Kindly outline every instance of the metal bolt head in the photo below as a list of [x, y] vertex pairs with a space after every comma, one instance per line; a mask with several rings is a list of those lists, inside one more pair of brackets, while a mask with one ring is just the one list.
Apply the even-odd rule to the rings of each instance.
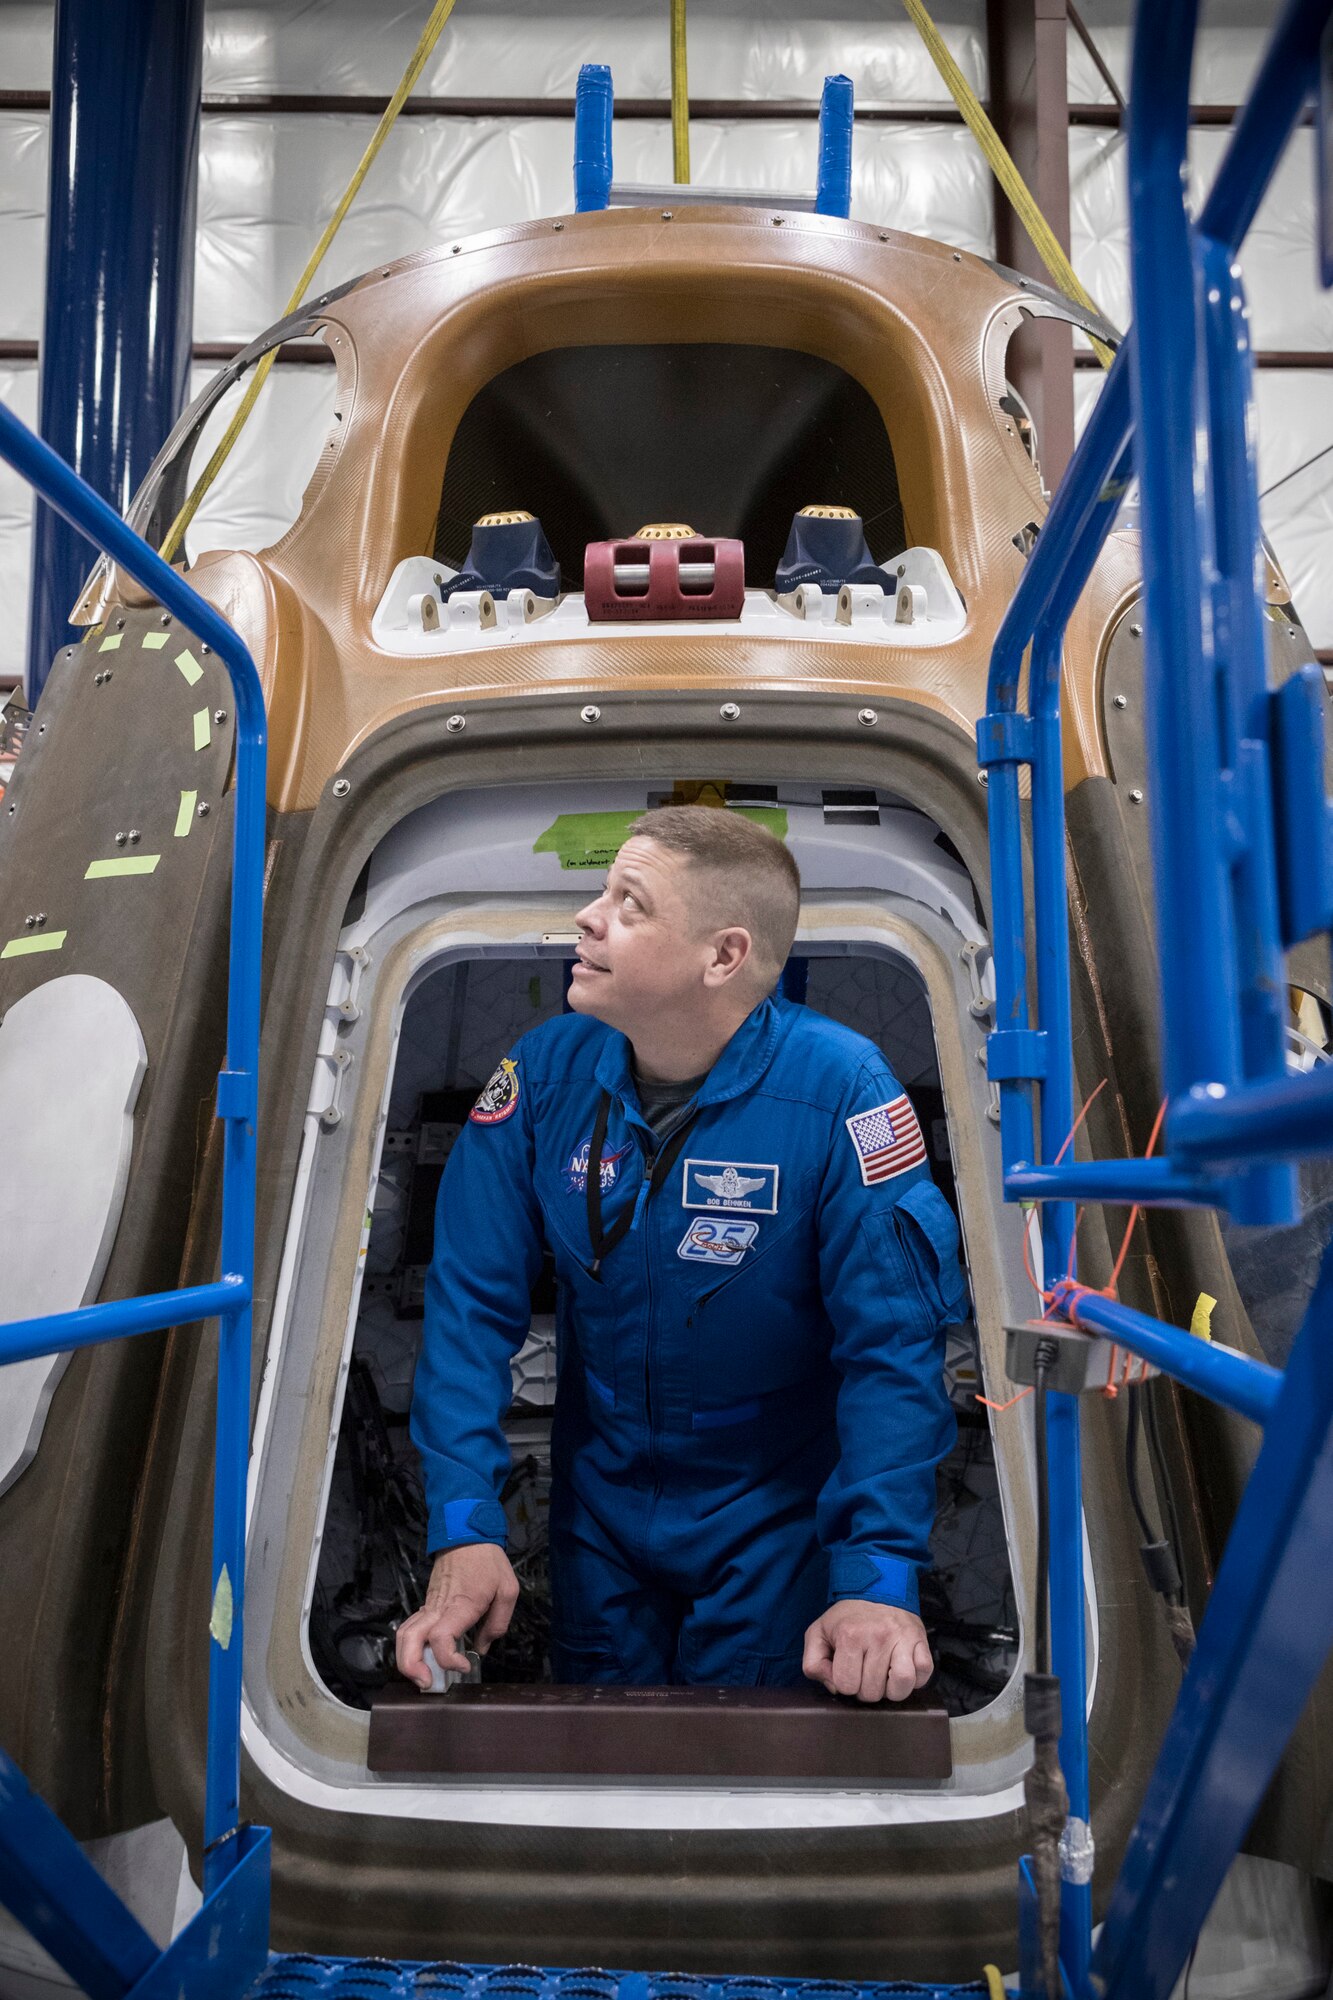
[[456, 255], [461, 253], [461, 244], [454, 244], [452, 247], [452, 254]]
[[196, 808], [197, 816], [202, 819], [209, 815], [211, 808], [209, 802], [200, 802]]
[[1130, 789], [1128, 796], [1131, 803], [1138, 804], [1142, 802], [1145, 794], [1141, 788], [1135, 787]]
[[1127, 697], [1123, 694], [1117, 694], [1113, 696], [1113, 706], [1119, 710], [1123, 710], [1127, 708], [1128, 704]]
[[661, 212], [661, 219], [665, 222], [670, 222], [673, 218], [673, 212], [670, 210], [665, 210]]
[[563, 230], [564, 224], [560, 221], [553, 222], [553, 230], [559, 232]]
[[116, 620], [116, 630], [123, 630], [125, 623], [124, 617], [122, 616]]
[[171, 622], [170, 614], [162, 613], [160, 619], [160, 623], [165, 627], [169, 626]]
[[586, 724], [594, 724], [600, 719], [601, 713], [600, 708], [591, 704], [583, 707], [581, 711], [581, 721]]
[[952, 260], [956, 262], [961, 262], [961, 252], [956, 250], [952, 254]]
[[38, 912], [35, 919], [37, 927], [41, 927], [45, 925], [47, 921], [47, 913], [43, 912]]
[[333, 795], [340, 798], [349, 795], [351, 787], [350, 781], [345, 778], [341, 777], [335, 780], [332, 787]]
[[878, 719], [877, 710], [867, 707], [860, 710], [858, 714], [858, 722], [865, 727], [874, 726]]
[[136, 829], [130, 829], [128, 836], [129, 844], [134, 845], [139, 844], [141, 837], [141, 831]]
[[212, 648], [207, 645], [201, 645], [200, 651], [203, 655], [207, 656], [211, 654]]
[[978, 783], [984, 786], [988, 784], [988, 770], [983, 768], [977, 772]]
[[1138, 623], [1131, 623], [1128, 628], [1130, 636], [1137, 638], [1142, 636], [1142, 626]]
[[727, 702], [721, 705], [719, 712], [721, 719], [728, 721], [733, 721], [739, 719], [741, 710], [735, 702]]
[[220, 708], [214, 711], [214, 722], [218, 724], [223, 724], [227, 719], [227, 710]]
[[466, 718], [460, 714], [454, 714], [447, 719], [446, 726], [447, 731], [451, 733], [458, 733], [466, 727]]
[[41, 735], [46, 733], [47, 724], [43, 723], [38, 726], [38, 734]]
[[26, 929], [31, 929], [35, 927], [36, 919], [34, 915], [29, 914], [25, 916], [24, 923]]
[[119, 847], [125, 845], [127, 837], [125, 831], [117, 831], [114, 837], [114, 843]]

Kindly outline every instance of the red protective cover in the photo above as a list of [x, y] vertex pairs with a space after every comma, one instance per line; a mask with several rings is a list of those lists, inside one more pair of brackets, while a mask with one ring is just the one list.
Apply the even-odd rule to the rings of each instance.
[[[677, 621], [737, 619], [744, 605], [744, 549], [741, 540], [699, 538], [647, 541], [636, 539], [590, 543], [585, 550], [584, 593], [589, 620], [595, 622]], [[646, 559], [649, 570], [647, 593], [621, 594], [616, 589], [614, 570], [617, 563], [642, 565]], [[682, 590], [679, 573], [681, 563], [713, 562], [715, 571], [712, 587], [706, 593]]]

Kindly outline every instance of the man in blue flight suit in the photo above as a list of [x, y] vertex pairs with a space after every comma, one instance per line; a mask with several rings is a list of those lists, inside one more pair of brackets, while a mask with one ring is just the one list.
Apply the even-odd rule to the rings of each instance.
[[954, 1217], [929, 1177], [919, 1125], [901, 1088], [871, 1042], [774, 993], [799, 919], [799, 872], [784, 843], [735, 812], [673, 806], [636, 821], [598, 897], [582, 911], [567, 1014], [529, 1032], [494, 1072], [452, 1152], [440, 1189], [410, 1427], [423, 1461], [433, 1567], [425, 1606], [398, 1629], [399, 1670], [428, 1687], [427, 1644], [442, 1667], [467, 1668], [459, 1640], [472, 1628], [481, 1652], [506, 1630], [518, 1595], [498, 1495], [511, 1463], [501, 1428], [545, 1242], [554, 1254], [560, 1303], [550, 1519], [555, 1680], [791, 1685], [805, 1675], [862, 1700], [901, 1699], [933, 1670], [916, 1588], [934, 1514], [935, 1468], [955, 1436], [943, 1379], [942, 1328], [967, 1312]]

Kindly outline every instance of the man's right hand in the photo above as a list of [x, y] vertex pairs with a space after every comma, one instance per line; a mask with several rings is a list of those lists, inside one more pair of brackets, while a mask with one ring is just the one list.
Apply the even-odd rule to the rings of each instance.
[[497, 1544], [478, 1543], [445, 1551], [434, 1563], [423, 1608], [405, 1620], [395, 1635], [398, 1671], [425, 1691], [431, 1686], [431, 1673], [422, 1655], [428, 1644], [440, 1667], [468, 1673], [470, 1664], [460, 1644], [465, 1634], [476, 1627], [475, 1649], [484, 1656], [492, 1643], [507, 1631], [519, 1594], [519, 1583], [504, 1551]]

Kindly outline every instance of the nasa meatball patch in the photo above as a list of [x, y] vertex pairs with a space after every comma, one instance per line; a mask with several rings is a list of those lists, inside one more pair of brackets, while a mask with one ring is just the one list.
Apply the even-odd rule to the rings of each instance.
[[682, 1205], [687, 1209], [716, 1210], [761, 1214], [777, 1214], [779, 1169], [777, 1165], [688, 1159], [684, 1163]]
[[469, 1115], [469, 1121], [484, 1125], [494, 1125], [510, 1117], [517, 1107], [520, 1093], [517, 1060], [505, 1058], [488, 1081]]

